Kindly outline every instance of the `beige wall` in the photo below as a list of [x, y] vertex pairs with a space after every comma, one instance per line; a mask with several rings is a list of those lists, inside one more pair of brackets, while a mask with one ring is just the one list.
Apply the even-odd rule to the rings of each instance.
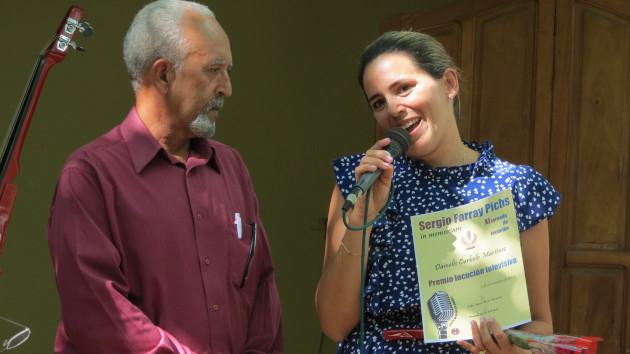
[[[318, 353], [321, 337], [313, 299], [321, 265], [324, 228], [321, 220], [326, 217], [333, 180], [330, 161], [336, 157], [365, 150], [372, 142], [373, 122], [356, 82], [357, 61], [362, 48], [378, 35], [380, 22], [388, 15], [453, 3], [461, 0], [365, 0], [271, 1], [205, 1], [216, 13], [231, 39], [235, 66], [232, 76], [234, 95], [228, 99], [219, 119], [216, 139], [238, 148], [249, 167], [260, 202], [262, 217], [269, 235], [284, 315], [286, 353]], [[14, 182], [19, 190], [0, 263], [4, 273], [0, 278], [0, 315], [27, 324], [33, 331], [31, 339], [14, 353], [51, 353], [59, 311], [59, 305], [45, 234], [50, 201], [59, 172], [65, 159], [72, 150], [105, 132], [122, 120], [134, 102], [121, 54], [122, 38], [133, 16], [145, 2], [136, 0], [0, 0], [0, 31], [3, 35], [0, 71], [0, 136], [4, 134], [19, 102], [37, 55], [46, 45], [71, 4], [85, 9], [84, 19], [92, 24], [96, 34], [90, 38], [78, 38], [88, 52], [71, 52], [61, 64], [51, 68], [21, 156], [21, 170]]]

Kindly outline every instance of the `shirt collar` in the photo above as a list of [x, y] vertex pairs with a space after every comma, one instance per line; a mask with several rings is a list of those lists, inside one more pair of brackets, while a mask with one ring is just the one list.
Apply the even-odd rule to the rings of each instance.
[[[139, 173], [157, 156], [162, 155], [165, 159], [173, 161], [159, 143], [153, 136], [140, 118], [134, 105], [121, 125], [121, 133], [126, 143], [136, 172]], [[216, 155], [216, 150], [212, 145], [210, 140], [202, 138], [195, 138], [191, 140], [190, 150], [190, 155], [188, 159], [187, 169], [191, 169], [200, 165], [208, 164], [220, 173], [219, 165]]]
[[197, 166], [207, 164], [220, 173], [219, 163], [218, 163], [216, 150], [211, 140], [203, 138], [192, 138], [190, 144], [190, 155], [188, 161], [187, 168], [191, 169]]

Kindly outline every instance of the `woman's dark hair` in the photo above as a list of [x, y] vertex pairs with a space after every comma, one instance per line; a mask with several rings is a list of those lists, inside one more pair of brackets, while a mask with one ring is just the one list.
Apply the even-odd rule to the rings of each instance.
[[[373, 61], [382, 54], [395, 53], [404, 53], [414, 60], [415, 64], [437, 80], [441, 79], [448, 68], [454, 69], [457, 74], [458, 79], [461, 83], [461, 76], [460, 71], [452, 58], [447, 52], [441, 43], [431, 36], [424, 33], [409, 31], [391, 31], [383, 34], [368, 46], [364, 51], [361, 57], [358, 77], [358, 81], [363, 91], [365, 91], [363, 79], [366, 67]], [[454, 102], [454, 109], [456, 116], [459, 109], [459, 97], [456, 96]]]

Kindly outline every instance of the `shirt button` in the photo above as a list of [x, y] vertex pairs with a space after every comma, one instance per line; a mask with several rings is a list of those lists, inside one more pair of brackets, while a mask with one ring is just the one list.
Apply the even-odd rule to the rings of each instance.
[[215, 305], [214, 303], [213, 308], [216, 312], [219, 308], [220, 307], [216, 304]]
[[205, 260], [205, 264], [208, 265], [210, 264], [210, 261], [207, 257]]
[[202, 219], [202, 214], [200, 213], [197, 214], [197, 219], [200, 220]]

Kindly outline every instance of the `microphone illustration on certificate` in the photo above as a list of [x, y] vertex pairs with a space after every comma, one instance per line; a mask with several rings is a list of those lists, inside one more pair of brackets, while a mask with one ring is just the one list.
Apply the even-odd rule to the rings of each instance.
[[446, 292], [442, 291], [436, 291], [430, 298], [427, 303], [431, 318], [439, 330], [439, 339], [447, 339], [447, 322], [453, 317], [454, 313], [453, 307], [450, 298]]

